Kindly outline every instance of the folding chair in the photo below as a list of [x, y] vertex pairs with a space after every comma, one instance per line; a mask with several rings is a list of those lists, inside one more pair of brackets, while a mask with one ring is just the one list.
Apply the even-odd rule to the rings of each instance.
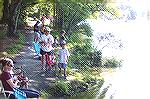
[[[3, 84], [2, 83], [0, 79], [0, 81], [2, 90], [3, 96], [4, 94], [4, 99], [9, 99], [11, 95], [13, 95], [17, 98], [15, 99], [26, 99], [26, 94], [22, 91], [16, 88], [16, 89], [13, 90], [15, 91], [10, 91], [4, 90]], [[6, 95], [7, 94], [9, 95]]]
[[[14, 93], [13, 91], [8, 91], [4, 90], [1, 80], [0, 81], [1, 85], [0, 83], [1, 87], [1, 92], [3, 95], [5, 99], [9, 99], [10, 95]], [[6, 95], [8, 92], [8, 96]]]

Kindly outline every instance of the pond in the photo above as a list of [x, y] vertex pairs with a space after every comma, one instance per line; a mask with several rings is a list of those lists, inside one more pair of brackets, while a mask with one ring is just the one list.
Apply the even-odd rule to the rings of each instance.
[[[113, 99], [150, 99], [147, 97], [150, 97], [148, 91], [150, 87], [149, 84], [150, 83], [148, 79], [149, 77], [149, 56], [150, 54], [148, 54], [150, 49], [148, 42], [150, 42], [149, 35], [149, 31], [148, 27], [150, 26], [150, 22], [148, 18], [146, 17], [150, 14], [146, 13], [150, 10], [147, 5], [148, 5], [146, 0], [140, 2], [140, 8], [136, 0], [123, 0], [126, 2], [122, 3], [117, 3], [117, 5], [121, 7], [122, 12], [126, 18], [122, 18], [121, 20], [98, 20], [101, 22], [90, 20], [90, 24], [91, 24], [95, 32], [95, 34], [100, 33], [113, 33], [121, 38], [124, 42], [125, 49], [120, 53], [116, 50], [115, 49], [116, 53], [113, 53], [110, 48], [109, 48], [105, 50], [104, 48], [104, 54], [102, 54], [106, 56], [110, 55], [123, 56], [124, 61], [123, 68], [117, 72], [114, 76], [110, 77], [112, 78], [104, 81], [108, 83], [109, 83], [113, 86], [107, 91], [106, 95], [103, 99], [110, 99], [113, 94]], [[100, 45], [99, 43], [99, 47], [101, 47]], [[97, 99], [99, 98], [95, 98], [93, 99]], [[84, 99], [88, 99], [88, 96], [87, 98]], [[80, 98], [78, 99], [83, 99], [81, 98]], [[134, 16], [133, 14], [134, 11]]]

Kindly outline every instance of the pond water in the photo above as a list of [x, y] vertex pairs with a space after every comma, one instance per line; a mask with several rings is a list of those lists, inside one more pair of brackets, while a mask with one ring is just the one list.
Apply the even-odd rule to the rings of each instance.
[[[62, 98], [51, 97], [51, 99], [101, 99], [100, 95], [103, 90], [104, 89], [110, 85], [111, 85], [108, 89], [103, 99], [150, 99], [149, 92], [150, 84], [150, 80], [148, 79], [150, 74], [149, 70], [150, 70], [149, 58], [150, 52], [150, 47], [148, 42], [150, 42], [149, 35], [149, 29], [150, 23], [148, 13], [146, 13], [150, 11], [150, 8], [148, 8], [148, 2], [145, 0], [146, 1], [128, 0], [121, 0], [125, 2], [120, 3], [116, 3], [117, 5], [122, 7], [122, 9], [124, 8], [124, 9], [122, 13], [128, 14], [126, 13], [130, 13], [125, 10], [131, 10], [131, 8], [134, 12], [135, 10], [136, 18], [130, 19], [126, 19], [128, 16], [126, 18], [122, 18], [122, 20], [117, 20], [105, 21], [101, 19], [95, 20], [88, 20], [88, 21], [91, 25], [93, 29], [95, 34], [94, 35], [98, 33], [114, 33], [115, 36], [122, 40], [124, 45], [124, 49], [123, 50], [117, 49], [105, 48], [103, 51], [103, 56], [115, 56], [124, 60], [122, 68], [118, 69], [118, 71], [112, 75], [105, 78], [105, 82], [104, 84], [97, 95], [93, 97], [60, 97]], [[128, 5], [129, 9], [124, 10], [127, 5]], [[97, 48], [102, 48], [99, 44]]]
[[[144, 0], [145, 1], [129, 0], [121, 0], [125, 2], [117, 3], [117, 5], [122, 7], [123, 13], [127, 14], [129, 13], [124, 10], [127, 4], [131, 12], [131, 9], [135, 12], [136, 18], [130, 19], [123, 18], [120, 20], [111, 20], [105, 21], [100, 19], [99, 22], [97, 19], [96, 21], [92, 20], [89, 21], [93, 27], [95, 34], [98, 33], [113, 33], [122, 40], [124, 45], [124, 49], [123, 50], [117, 49], [105, 48], [103, 51], [103, 56], [115, 56], [124, 60], [123, 63], [123, 67], [117, 71], [114, 75], [111, 76], [106, 78], [103, 86], [104, 88], [111, 84], [111, 86], [108, 90], [104, 99], [150, 99], [149, 93], [150, 83], [149, 77], [150, 73], [149, 71], [150, 69], [149, 57], [150, 53], [150, 46], [148, 42], [150, 42], [149, 28], [150, 24], [149, 15], [150, 8], [148, 6], [148, 1]], [[95, 99], [99, 99], [99, 92], [95, 98]], [[98, 90], [101, 92], [102, 90], [103, 89]], [[101, 49], [101, 47], [99, 44], [98, 47], [99, 45]]]

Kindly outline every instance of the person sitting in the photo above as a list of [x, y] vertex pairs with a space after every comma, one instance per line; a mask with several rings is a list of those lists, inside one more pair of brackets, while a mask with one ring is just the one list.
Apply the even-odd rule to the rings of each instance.
[[[2, 72], [0, 76], [0, 79], [4, 88], [4, 90], [8, 91], [12, 91], [15, 92], [15, 89], [18, 89], [24, 92], [25, 93], [27, 98], [39, 98], [40, 94], [38, 91], [36, 91], [28, 89], [18, 88], [17, 83], [18, 82], [14, 82], [13, 75], [9, 72], [11, 72], [14, 66], [13, 61], [11, 59], [7, 58], [2, 58], [4, 59], [0, 59], [0, 63], [2, 64]], [[13, 94], [11, 94], [9, 98], [10, 99], [16, 99], [15, 95]], [[9, 93], [6, 93], [7, 98], [9, 95]]]

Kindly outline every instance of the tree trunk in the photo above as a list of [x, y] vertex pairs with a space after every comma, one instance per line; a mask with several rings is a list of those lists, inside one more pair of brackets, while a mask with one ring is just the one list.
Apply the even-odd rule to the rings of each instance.
[[1, 23], [7, 23], [8, 22], [9, 14], [9, 0], [4, 0], [3, 5], [3, 16], [1, 21], [3, 22]]
[[20, 3], [13, 3], [15, 4], [11, 4], [9, 7], [9, 17], [7, 25], [8, 23], [8, 31], [7, 36], [10, 37], [16, 37], [17, 36], [16, 31], [17, 27], [18, 15], [20, 13], [17, 13], [18, 8], [19, 10]]

